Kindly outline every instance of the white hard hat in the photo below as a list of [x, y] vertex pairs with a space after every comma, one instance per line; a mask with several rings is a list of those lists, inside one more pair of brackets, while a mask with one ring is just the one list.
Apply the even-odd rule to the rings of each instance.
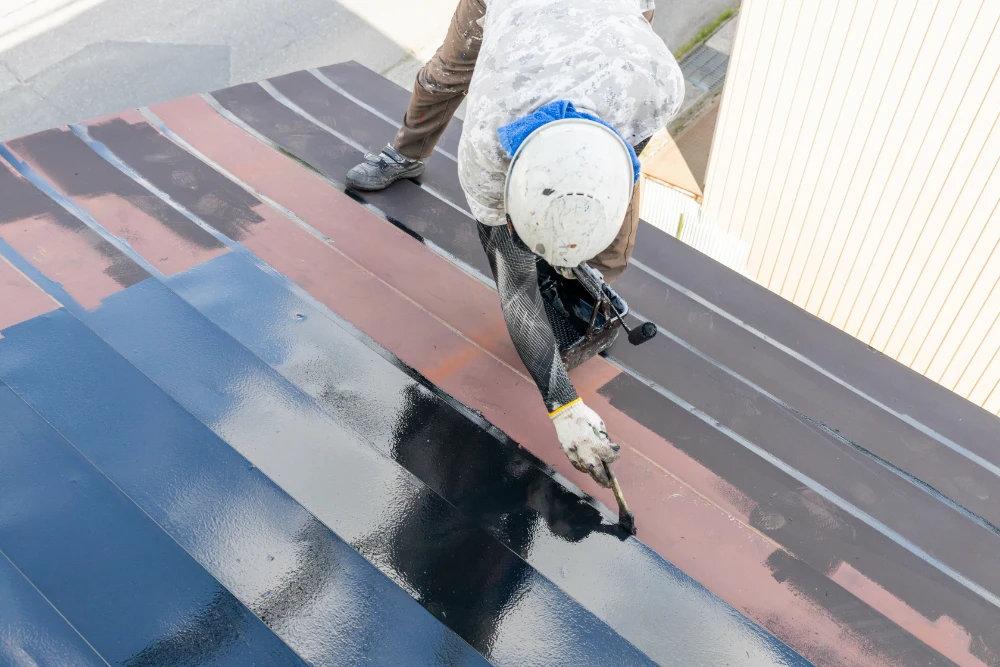
[[575, 267], [595, 257], [612, 243], [619, 232], [633, 192], [634, 172], [631, 155], [623, 140], [613, 131], [600, 123], [583, 119], [562, 119], [545, 124], [530, 134], [516, 151], [508, 170], [505, 191], [505, 208], [514, 229], [526, 246], [554, 267]]

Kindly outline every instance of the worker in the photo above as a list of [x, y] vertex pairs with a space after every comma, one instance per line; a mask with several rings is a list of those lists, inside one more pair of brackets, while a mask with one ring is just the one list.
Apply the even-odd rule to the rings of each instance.
[[609, 439], [602, 417], [582, 402], [568, 377], [538, 288], [538, 257], [570, 280], [573, 268], [586, 262], [611, 282], [623, 272], [632, 254], [639, 217], [638, 155], [653, 134], [678, 112], [683, 96], [683, 79], [675, 59], [651, 27], [654, 0], [460, 0], [443, 45], [419, 73], [403, 123], [393, 142], [348, 172], [347, 185], [357, 190], [381, 190], [401, 178], [418, 178], [454, 113], [465, 98], [468, 106], [458, 152], [458, 174], [501, 297], [503, 314], [514, 345], [542, 395], [562, 448], [574, 466], [606, 488], [610, 482], [604, 467], [618, 459], [620, 447]]

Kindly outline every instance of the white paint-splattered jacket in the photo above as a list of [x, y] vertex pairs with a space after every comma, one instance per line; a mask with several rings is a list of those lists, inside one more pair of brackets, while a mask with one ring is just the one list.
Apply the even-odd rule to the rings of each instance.
[[684, 88], [680, 68], [662, 40], [655, 34], [641, 12], [653, 10], [653, 0], [487, 0], [482, 43], [470, 87], [458, 159], [459, 178], [473, 214], [481, 223], [492, 226], [505, 224], [504, 187], [509, 160], [499, 142], [496, 129], [550, 102], [563, 99], [611, 124], [630, 145], [637, 145], [665, 125], [681, 106]]

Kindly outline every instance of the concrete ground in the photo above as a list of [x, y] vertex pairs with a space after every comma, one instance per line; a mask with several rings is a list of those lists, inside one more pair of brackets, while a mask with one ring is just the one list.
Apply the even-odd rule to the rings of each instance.
[[[417, 69], [433, 54], [446, 29], [457, 0], [242, 0], [219, 0], [209, 3], [192, 0], [6, 0], [0, 4], [0, 139], [7, 139], [54, 126], [302, 69], [353, 59], [409, 88]], [[735, 0], [660, 0], [654, 27], [672, 49], [678, 48], [703, 25], [733, 4]]]

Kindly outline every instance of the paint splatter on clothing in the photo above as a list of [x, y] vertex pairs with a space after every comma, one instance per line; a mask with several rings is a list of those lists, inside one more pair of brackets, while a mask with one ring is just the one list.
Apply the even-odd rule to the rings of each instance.
[[474, 217], [485, 225], [505, 225], [503, 194], [509, 160], [500, 144], [496, 129], [552, 101], [569, 100], [580, 110], [595, 114], [616, 129], [631, 146], [640, 143], [666, 124], [679, 109], [683, 98], [683, 78], [675, 59], [641, 14], [653, 8], [651, 0], [576, 0], [567, 3], [548, 0], [487, 0], [483, 26], [483, 39], [470, 86], [465, 123], [458, 154], [459, 177]]

